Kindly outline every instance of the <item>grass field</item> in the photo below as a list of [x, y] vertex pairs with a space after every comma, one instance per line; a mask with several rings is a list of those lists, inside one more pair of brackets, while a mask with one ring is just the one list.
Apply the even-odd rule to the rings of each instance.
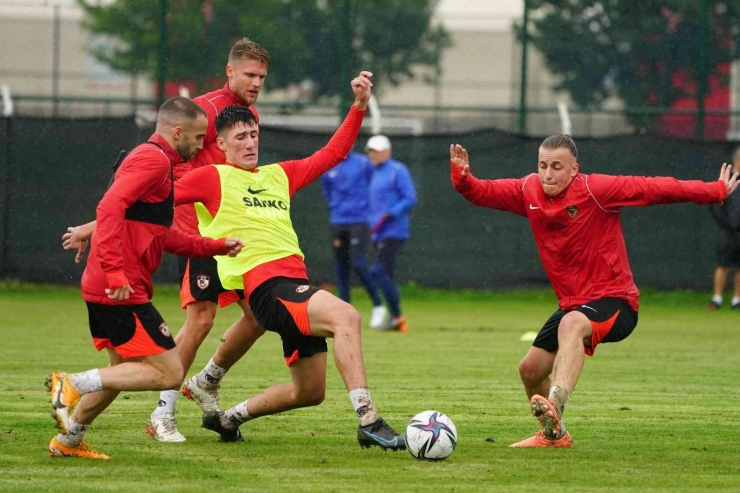
[[[50, 370], [80, 371], [105, 364], [104, 356], [94, 351], [88, 335], [86, 310], [75, 288], [0, 285], [0, 491], [209, 491], [313, 491], [318, 492], [371, 491], [541, 491], [740, 491], [740, 312], [705, 312], [706, 293], [649, 293], [643, 296], [639, 325], [633, 335], [623, 343], [600, 346], [594, 358], [590, 358], [564, 417], [576, 443], [571, 450], [513, 450], [506, 445], [532, 435], [538, 429], [520, 385], [516, 366], [530, 345], [519, 338], [526, 331], [537, 330], [557, 306], [549, 291], [501, 293], [447, 292], [406, 288], [404, 304], [411, 331], [406, 334], [385, 334], [362, 329], [372, 397], [389, 422], [400, 431], [415, 413], [431, 408], [446, 412], [458, 426], [459, 445], [451, 458], [441, 463], [419, 462], [407, 454], [360, 449], [356, 442], [356, 419], [331, 357], [326, 401], [321, 406], [254, 420], [243, 427], [244, 444], [218, 444], [215, 435], [201, 428], [197, 406], [182, 398], [178, 405], [179, 430], [189, 438], [185, 444], [160, 444], [145, 434], [144, 425], [157, 399], [155, 393], [125, 393], [92, 425], [86, 439], [113, 460], [96, 462], [46, 457], [46, 447], [55, 432], [43, 383]], [[277, 335], [268, 333], [224, 379], [221, 405], [230, 406], [273, 383], [288, 380]], [[234, 308], [222, 311], [190, 374], [208, 362], [220, 335], [238, 314]], [[173, 291], [161, 290], [154, 301], [173, 330], [185, 319]], [[354, 292], [364, 316], [370, 307], [361, 293]]]

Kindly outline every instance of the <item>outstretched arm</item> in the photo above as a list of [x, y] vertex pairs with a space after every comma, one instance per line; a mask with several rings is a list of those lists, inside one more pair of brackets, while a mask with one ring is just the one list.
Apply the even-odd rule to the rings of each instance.
[[732, 174], [731, 166], [723, 163], [719, 179], [714, 182], [704, 182], [697, 180], [680, 180], [670, 177], [616, 176], [600, 175], [596, 174], [588, 176], [586, 182], [589, 190], [600, 207], [606, 210], [629, 206], [639, 206], [691, 202], [697, 204], [720, 203], [738, 188], [738, 173]]
[[451, 178], [454, 188], [467, 200], [476, 205], [511, 212], [523, 216], [527, 215], [523, 200], [523, 180], [513, 179], [485, 180], [479, 180], [471, 174], [467, 150], [458, 144], [452, 144], [450, 148], [450, 160]]
[[279, 163], [284, 170], [288, 178], [291, 196], [297, 191], [311, 183], [324, 173], [338, 164], [345, 159], [351, 150], [358, 136], [367, 107], [367, 103], [370, 97], [372, 84], [370, 80], [372, 72], [362, 71], [351, 83], [355, 96], [355, 100], [347, 117], [326, 146], [307, 158], [300, 160], [287, 161]]
[[234, 257], [240, 252], [244, 245], [242, 240], [234, 238], [222, 238], [218, 240], [191, 235], [181, 232], [176, 229], [168, 229], [166, 236], [165, 250], [170, 253], [191, 258], [206, 258], [218, 255], [226, 255]]

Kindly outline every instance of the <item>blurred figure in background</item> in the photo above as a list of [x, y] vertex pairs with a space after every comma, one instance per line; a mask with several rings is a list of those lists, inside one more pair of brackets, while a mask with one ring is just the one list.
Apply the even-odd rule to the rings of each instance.
[[369, 139], [366, 148], [370, 160], [375, 168], [370, 184], [370, 219], [372, 240], [374, 244], [373, 261], [371, 267], [373, 279], [383, 292], [390, 311], [391, 319], [379, 329], [406, 332], [408, 328], [400, 306], [400, 296], [394, 279], [395, 257], [409, 237], [410, 222], [409, 213], [416, 203], [417, 198], [411, 174], [404, 164], [391, 158], [392, 152], [390, 139], [382, 135], [375, 135]]
[[336, 268], [338, 295], [344, 301], [350, 304], [351, 273], [353, 269], [371, 298], [373, 306], [369, 327], [377, 329], [383, 325], [387, 316], [387, 309], [383, 306], [376, 287], [371, 277], [366, 261], [370, 237], [368, 222], [369, 218], [369, 186], [373, 173], [373, 166], [367, 157], [360, 153], [351, 152], [349, 156], [336, 167], [322, 176], [322, 187], [330, 212], [331, 236]]
[[[733, 291], [733, 296], [731, 302], [731, 309], [740, 309], [740, 197], [732, 195], [721, 204], [711, 205], [711, 212], [719, 227], [717, 242], [717, 266], [713, 278], [713, 297], [707, 309], [711, 311], [719, 309], [723, 302], [723, 292], [725, 288], [728, 274], [730, 268], [735, 269]], [[740, 172], [740, 146], [734, 151], [732, 164], [733, 172]]]

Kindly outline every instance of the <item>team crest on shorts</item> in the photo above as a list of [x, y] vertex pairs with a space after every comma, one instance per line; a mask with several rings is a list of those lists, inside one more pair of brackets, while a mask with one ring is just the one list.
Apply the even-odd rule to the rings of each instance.
[[575, 218], [577, 216], [578, 212], [578, 208], [575, 206], [568, 206], [566, 209], [566, 211], [571, 218]]
[[302, 293], [306, 292], [309, 288], [309, 285], [301, 285], [296, 288], [296, 293]]
[[159, 329], [162, 334], [166, 337], [170, 337], [170, 335], [171, 335], [167, 325], [166, 322], [162, 322], [159, 326]]
[[197, 286], [201, 289], [205, 289], [209, 286], [210, 282], [210, 277], [206, 275], [200, 275], [196, 277]]

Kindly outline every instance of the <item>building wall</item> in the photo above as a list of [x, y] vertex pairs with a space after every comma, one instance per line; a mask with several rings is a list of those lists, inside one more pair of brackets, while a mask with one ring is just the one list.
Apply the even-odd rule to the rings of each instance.
[[[82, 28], [80, 24], [82, 13], [74, 0], [58, 0], [54, 2], [42, 0], [0, 0], [0, 69], [0, 83], [8, 86], [12, 95], [37, 95], [52, 96], [54, 84], [54, 24], [58, 20], [59, 36], [58, 95], [69, 97], [102, 97], [126, 99], [133, 97], [151, 97], [153, 85], [147, 80], [134, 80], [128, 75], [112, 71], [88, 54], [88, 48], [100, 41]], [[131, 114], [131, 105], [127, 103], [109, 105], [71, 104], [62, 102], [60, 106], [60, 114]], [[51, 104], [20, 100], [15, 101], [16, 110], [28, 114], [48, 114]]]

